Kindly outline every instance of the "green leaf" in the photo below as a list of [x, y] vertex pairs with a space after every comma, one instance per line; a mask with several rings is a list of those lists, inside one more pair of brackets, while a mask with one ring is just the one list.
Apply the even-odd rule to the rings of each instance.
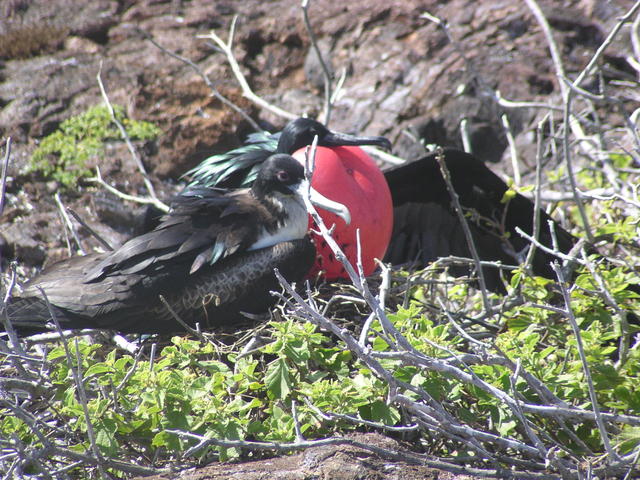
[[284, 359], [280, 358], [272, 362], [267, 370], [265, 377], [265, 383], [269, 397], [273, 399], [285, 399], [291, 391], [291, 378], [289, 373], [289, 369]]

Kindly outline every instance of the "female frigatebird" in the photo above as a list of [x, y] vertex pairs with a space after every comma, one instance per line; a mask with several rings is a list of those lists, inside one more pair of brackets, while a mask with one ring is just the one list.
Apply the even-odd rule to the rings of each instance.
[[[260, 313], [274, 302], [270, 291], [279, 287], [273, 271], [276, 267], [288, 281], [298, 281], [307, 274], [314, 260], [315, 250], [307, 235], [308, 217], [302, 196], [308, 189], [303, 166], [288, 154], [274, 154], [263, 161], [251, 188], [228, 192], [204, 187], [194, 187], [177, 196], [170, 211], [153, 231], [131, 239], [115, 251], [71, 258], [52, 265], [29, 283], [20, 297], [12, 299], [7, 308], [8, 318], [19, 333], [28, 334], [46, 330], [51, 313], [43, 296], [44, 292], [59, 323], [65, 329], [91, 328], [110, 329], [126, 333], [168, 333], [184, 330], [158, 297], [163, 296], [177, 315], [193, 327], [198, 321], [203, 328], [235, 321], [241, 312]], [[331, 211], [350, 223], [349, 211], [342, 205], [331, 201], [311, 189], [311, 201], [320, 207]]]
[[[353, 165], [374, 165], [372, 160], [358, 148], [319, 148], [316, 156], [317, 170], [322, 174], [314, 176], [314, 188], [349, 207], [353, 220], [350, 226], [338, 225], [336, 235], [355, 239], [355, 228], [361, 228], [363, 262], [371, 266], [365, 273], [373, 271], [373, 257], [381, 258], [387, 250], [385, 260], [395, 265], [408, 264], [421, 267], [438, 258], [452, 255], [470, 258], [471, 254], [458, 217], [454, 212], [451, 199], [434, 153], [417, 160], [385, 170], [383, 182], [376, 175], [381, 175], [377, 167], [362, 170], [358, 183], [343, 173], [345, 169], [353, 171]], [[533, 235], [534, 203], [517, 193], [509, 199], [505, 195], [509, 187], [481, 161], [472, 155], [455, 149], [444, 149], [443, 158], [450, 172], [453, 186], [465, 211], [480, 260], [498, 261], [508, 265], [519, 265], [531, 243], [516, 232], [518, 227], [529, 235]], [[266, 151], [276, 146], [276, 136], [255, 135], [247, 146], [247, 154], [241, 148], [206, 160], [188, 173], [192, 178], [192, 184], [203, 184], [208, 186], [250, 184], [255, 169]], [[541, 210], [539, 240], [546, 246], [556, 245], [561, 252], [567, 253], [577, 240]], [[290, 122], [280, 134], [280, 143], [297, 147], [311, 142], [312, 135], [301, 135], [298, 142], [293, 132], [304, 131], [305, 125], [312, 125], [315, 132], [329, 131], [314, 120], [299, 119]], [[554, 275], [549, 264], [555, 257], [538, 249], [533, 259], [532, 270], [536, 274], [548, 277]], [[343, 271], [328, 252], [322, 262], [317, 262], [313, 270], [325, 269], [333, 273], [329, 278], [341, 277]], [[488, 288], [501, 291], [504, 285], [497, 269], [486, 267], [485, 273]], [[389, 190], [392, 199], [393, 213], [384, 207]], [[384, 225], [393, 217], [393, 231], [389, 237]], [[355, 265], [355, 249], [351, 243], [347, 255]], [[466, 274], [470, 269], [460, 267], [449, 270], [455, 274]], [[375, 254], [366, 249], [371, 242], [376, 243]], [[351, 156], [342, 169], [339, 164], [347, 158], [347, 151]], [[364, 221], [358, 211], [370, 212]], [[377, 141], [378, 145], [387, 147], [388, 143]], [[357, 186], [368, 182], [367, 189]], [[293, 156], [302, 157], [300, 151]]]

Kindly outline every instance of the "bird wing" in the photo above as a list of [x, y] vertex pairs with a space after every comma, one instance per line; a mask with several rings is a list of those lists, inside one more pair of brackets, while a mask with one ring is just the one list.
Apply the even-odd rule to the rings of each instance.
[[[147, 275], [115, 272], [100, 282], [84, 282], [86, 271], [94, 268], [108, 254], [95, 254], [67, 259], [51, 266], [32, 281], [25, 289], [21, 297], [12, 298], [8, 306], [8, 314], [14, 327], [22, 334], [31, 334], [47, 330], [51, 309], [63, 328], [96, 328], [111, 329], [126, 333], [169, 333], [183, 330], [166, 307], [159, 302], [158, 295], [162, 294], [175, 313], [193, 327], [197, 321], [202, 328], [239, 321], [240, 312], [261, 313], [276, 300], [270, 292], [277, 289], [279, 284], [273, 272], [276, 267], [289, 282], [299, 281], [308, 272], [315, 258], [315, 247], [307, 236], [302, 239], [279, 243], [266, 248], [244, 252], [224, 258], [214, 266], [206, 265], [193, 275], [165, 270], [163, 283]], [[51, 307], [45, 303], [40, 289], [45, 291]]]
[[[391, 245], [387, 256], [393, 263], [405, 263], [416, 262], [416, 244], [422, 251], [422, 259], [445, 256], [466, 250], [462, 227], [452, 206], [452, 201], [438, 163], [436, 154], [432, 153], [416, 161], [387, 170], [385, 174], [392, 195], [395, 219]], [[451, 177], [451, 182], [470, 226], [479, 256], [482, 260], [519, 264], [518, 253], [522, 253], [531, 244], [517, 233], [516, 226], [529, 234], [533, 233], [534, 203], [518, 193], [506, 201], [504, 197], [509, 187], [480, 160], [470, 154], [454, 149], [444, 149], [444, 160]], [[556, 236], [560, 250], [567, 253], [577, 240], [543, 211], [540, 211], [540, 241], [546, 245], [552, 245], [552, 235]], [[553, 275], [549, 264], [554, 257], [537, 249], [534, 259], [533, 268], [535, 273], [546, 276]], [[551, 232], [548, 224], [551, 220], [555, 231]], [[437, 233], [439, 229], [450, 233]]]
[[187, 275], [194, 272], [206, 264], [213, 264], [219, 260], [249, 247], [253, 241], [251, 233], [253, 227], [249, 218], [249, 206], [242, 201], [242, 195], [232, 194], [223, 194], [221, 190], [211, 189], [201, 187], [187, 190], [175, 198], [170, 212], [162, 218], [161, 223], [152, 231], [130, 240], [117, 250], [109, 253], [87, 272], [85, 282], [96, 282], [115, 274], [122, 275], [141, 274], [160, 281], [167, 273], [179, 268]]
[[189, 187], [199, 186], [216, 187], [214, 186], [235, 187], [241, 186], [245, 187], [251, 185], [255, 179], [260, 166], [270, 155], [276, 151], [280, 132], [273, 134], [266, 132], [258, 132], [250, 135], [243, 146], [222, 154], [214, 155], [204, 160], [198, 165], [186, 173], [183, 177], [188, 176], [192, 178]]

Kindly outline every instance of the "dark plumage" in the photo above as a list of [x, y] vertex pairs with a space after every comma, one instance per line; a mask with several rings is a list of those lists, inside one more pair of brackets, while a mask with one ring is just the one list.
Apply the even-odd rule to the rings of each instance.
[[[432, 153], [416, 161], [384, 171], [391, 192], [394, 206], [394, 227], [391, 242], [384, 260], [393, 264], [411, 264], [422, 266], [439, 258], [451, 255], [471, 258], [471, 254], [458, 217], [453, 209], [452, 202], [437, 161], [436, 154]], [[508, 186], [482, 162], [472, 155], [453, 149], [444, 149], [445, 163], [451, 175], [452, 184], [467, 218], [479, 256], [484, 261], [500, 261], [504, 264], [519, 265], [531, 243], [516, 232], [516, 226], [531, 236], [533, 232], [534, 203], [518, 193], [508, 201], [502, 201]], [[559, 249], [567, 254], [577, 240], [555, 222], [545, 212], [541, 210], [539, 239], [543, 245], [553, 246], [552, 237], [548, 224], [549, 220], [553, 222]], [[553, 278], [553, 272], [549, 264], [555, 257], [537, 249], [532, 266], [534, 274]], [[485, 268], [485, 276], [489, 289], [502, 290], [502, 284], [497, 269]], [[465, 268], [453, 268], [452, 273], [463, 274], [469, 271]]]
[[[273, 270], [276, 266], [288, 281], [297, 281], [307, 274], [314, 260], [315, 248], [305, 235], [308, 221], [301, 194], [306, 185], [303, 167], [289, 155], [273, 155], [263, 163], [252, 188], [225, 193], [219, 190], [200, 187], [185, 191], [175, 199], [171, 210], [153, 231], [131, 239], [115, 251], [67, 259], [54, 265], [29, 282], [21, 297], [12, 299], [7, 309], [12, 324], [23, 334], [46, 330], [50, 315], [39, 288], [44, 290], [62, 327], [112, 329], [128, 333], [167, 333], [183, 330], [160, 302], [158, 295], [163, 295], [176, 312], [190, 325], [200, 322], [203, 327], [231, 322], [243, 311], [255, 313], [263, 311], [274, 301], [268, 291], [278, 289]], [[322, 200], [314, 200], [319, 206], [333, 208], [336, 213], [345, 215], [344, 210], [336, 211], [335, 205], [324, 205]]]
[[192, 178], [190, 186], [199, 186], [236, 188], [242, 186], [249, 186], [255, 179], [261, 163], [270, 155], [274, 153], [283, 153], [292, 154], [299, 149], [312, 144], [314, 137], [318, 136], [318, 145], [327, 147], [344, 146], [376, 145], [391, 150], [391, 144], [386, 138], [377, 136], [354, 136], [331, 131], [321, 123], [315, 120], [307, 118], [298, 118], [288, 123], [281, 132], [271, 134], [264, 132], [251, 134], [243, 146], [223, 154], [215, 155], [205, 160], [184, 175]]
[[[242, 146], [222, 154], [214, 155], [204, 160], [183, 176], [192, 178], [187, 188], [204, 187], [239, 188], [252, 186], [262, 163], [271, 155], [275, 153], [292, 154], [299, 149], [312, 144], [314, 137], [318, 136], [318, 145], [327, 147], [344, 146], [375, 145], [390, 150], [391, 145], [388, 139], [378, 136], [354, 136], [332, 131], [318, 121], [308, 118], [299, 118], [289, 122], [282, 131], [274, 133], [262, 132], [250, 134]], [[134, 231], [136, 235], [152, 230], [157, 224], [163, 212], [156, 207], [150, 204], [142, 212], [135, 223]]]
[[[392, 194], [394, 210], [394, 228], [385, 261], [395, 265], [406, 264], [422, 267], [439, 258], [451, 255], [471, 257], [467, 243], [434, 154], [430, 154], [416, 161], [388, 169], [384, 173]], [[531, 235], [533, 231], [534, 203], [520, 194], [503, 204], [503, 196], [508, 186], [481, 161], [472, 155], [453, 149], [444, 149], [445, 160], [451, 173], [453, 185], [464, 209], [468, 209], [467, 216], [480, 258], [487, 261], [500, 261], [504, 264], [519, 265], [530, 243], [516, 232], [516, 226]], [[227, 186], [247, 185], [252, 183], [253, 172], [265, 154], [265, 145], [275, 148], [277, 135], [265, 137], [252, 136], [244, 154], [240, 149], [207, 160], [191, 171], [194, 184], [203, 183], [210, 186], [221, 183]], [[329, 131], [319, 123], [306, 119], [299, 119], [290, 123], [280, 134], [277, 149], [298, 148], [313, 139], [312, 133]], [[554, 277], [549, 264], [555, 257], [538, 250], [534, 258], [532, 267], [535, 274]], [[567, 253], [577, 240], [553, 221], [560, 251]], [[485, 275], [489, 289], [502, 290], [503, 284], [497, 269], [485, 268]], [[544, 245], [552, 245], [548, 222], [551, 218], [541, 211], [540, 240]], [[449, 269], [455, 275], [467, 274], [470, 270], [464, 267], [454, 268]], [[369, 137], [377, 140], [376, 145], [388, 147], [381, 137]]]

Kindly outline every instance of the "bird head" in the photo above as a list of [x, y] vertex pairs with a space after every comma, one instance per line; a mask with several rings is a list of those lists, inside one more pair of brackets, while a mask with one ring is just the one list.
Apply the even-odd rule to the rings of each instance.
[[279, 193], [286, 196], [294, 196], [302, 203], [305, 195], [309, 195], [310, 201], [320, 208], [339, 216], [348, 225], [351, 220], [350, 212], [347, 207], [342, 204], [335, 202], [324, 196], [311, 187], [305, 176], [304, 168], [300, 162], [288, 154], [273, 154], [262, 165], [255, 181], [251, 188], [257, 198], [262, 198]]
[[315, 120], [308, 118], [298, 118], [288, 123], [280, 134], [278, 142], [277, 152], [287, 153], [291, 154], [301, 148], [312, 144], [314, 137], [318, 136], [318, 145], [327, 147], [373, 145], [389, 150], [391, 149], [391, 144], [387, 138], [379, 136], [355, 136], [331, 131], [323, 124]]

